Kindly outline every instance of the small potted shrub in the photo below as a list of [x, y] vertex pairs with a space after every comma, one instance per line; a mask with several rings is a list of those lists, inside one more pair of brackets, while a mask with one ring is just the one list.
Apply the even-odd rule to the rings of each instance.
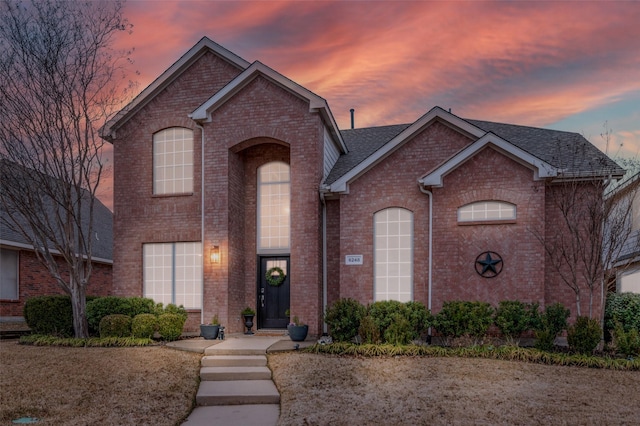
[[243, 334], [250, 335], [254, 334], [252, 330], [251, 329], [253, 326], [253, 320], [255, 315], [255, 311], [252, 309], [248, 307], [247, 307], [241, 312], [241, 316], [242, 314], [244, 320], [244, 324], [247, 329], [247, 331]]
[[220, 328], [219, 320], [217, 315], [214, 315], [210, 323], [211, 324], [200, 324], [201, 337], [208, 340], [213, 340], [217, 339]]
[[293, 322], [290, 323], [287, 328], [288, 329], [288, 333], [292, 341], [303, 341], [306, 339], [308, 332], [308, 325], [301, 323], [295, 315], [293, 318]]

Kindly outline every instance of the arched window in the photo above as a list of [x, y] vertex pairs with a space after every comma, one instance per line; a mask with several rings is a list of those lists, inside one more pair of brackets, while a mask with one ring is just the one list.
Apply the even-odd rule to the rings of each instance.
[[458, 222], [492, 221], [515, 220], [516, 218], [516, 206], [510, 203], [499, 201], [481, 201], [468, 204], [458, 208]]
[[288, 252], [290, 248], [290, 166], [282, 162], [270, 162], [258, 168], [258, 201], [257, 205], [258, 223], [258, 249], [283, 252]]
[[174, 194], [189, 193], [193, 192], [193, 131], [189, 129], [175, 127], [163, 130], [158, 132], [153, 135], [153, 162], [154, 172], [153, 193], [158, 195], [165, 194]]
[[413, 212], [402, 208], [388, 208], [374, 214], [374, 239], [375, 263], [374, 296], [375, 300], [396, 300], [402, 302], [412, 301], [413, 295]]

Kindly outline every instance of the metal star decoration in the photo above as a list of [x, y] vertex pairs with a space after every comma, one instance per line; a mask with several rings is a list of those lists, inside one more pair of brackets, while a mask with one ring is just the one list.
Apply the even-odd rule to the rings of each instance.
[[482, 253], [476, 258], [475, 265], [476, 272], [483, 277], [488, 278], [492, 278], [498, 275], [502, 270], [503, 266], [503, 262], [501, 257], [498, 253], [490, 251]]

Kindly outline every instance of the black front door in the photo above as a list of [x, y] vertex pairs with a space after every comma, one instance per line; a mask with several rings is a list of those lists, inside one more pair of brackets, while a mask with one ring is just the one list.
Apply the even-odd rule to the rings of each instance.
[[[286, 312], [290, 306], [289, 256], [260, 256], [260, 266], [258, 278], [258, 328], [286, 328], [288, 324], [288, 319]], [[280, 275], [280, 270], [284, 276], [284, 280]], [[268, 281], [267, 277], [267, 273], [271, 277]]]

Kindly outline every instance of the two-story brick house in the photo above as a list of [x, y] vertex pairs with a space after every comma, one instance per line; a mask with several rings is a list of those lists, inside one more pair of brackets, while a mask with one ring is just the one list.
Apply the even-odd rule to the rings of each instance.
[[[506, 299], [575, 305], [573, 294], [545, 263], [545, 251], [535, 235], [553, 237], [561, 221], [548, 196], [563, 179], [618, 177], [624, 172], [578, 134], [464, 119], [436, 106], [411, 124], [340, 130], [325, 100], [258, 61], [251, 64], [204, 37], [105, 126], [102, 136], [114, 144], [114, 294], [149, 296], [160, 302], [183, 304], [192, 314], [188, 328], [216, 314], [232, 333], [242, 331], [241, 310], [247, 306], [256, 309], [258, 329], [283, 328], [287, 325], [286, 309], [310, 325], [310, 335], [322, 333], [324, 307], [341, 297], [352, 297], [364, 303], [387, 299], [422, 301], [436, 313], [446, 300], [484, 300], [495, 304]], [[578, 149], [585, 161], [567, 161]], [[279, 281], [279, 267], [287, 278]]]

